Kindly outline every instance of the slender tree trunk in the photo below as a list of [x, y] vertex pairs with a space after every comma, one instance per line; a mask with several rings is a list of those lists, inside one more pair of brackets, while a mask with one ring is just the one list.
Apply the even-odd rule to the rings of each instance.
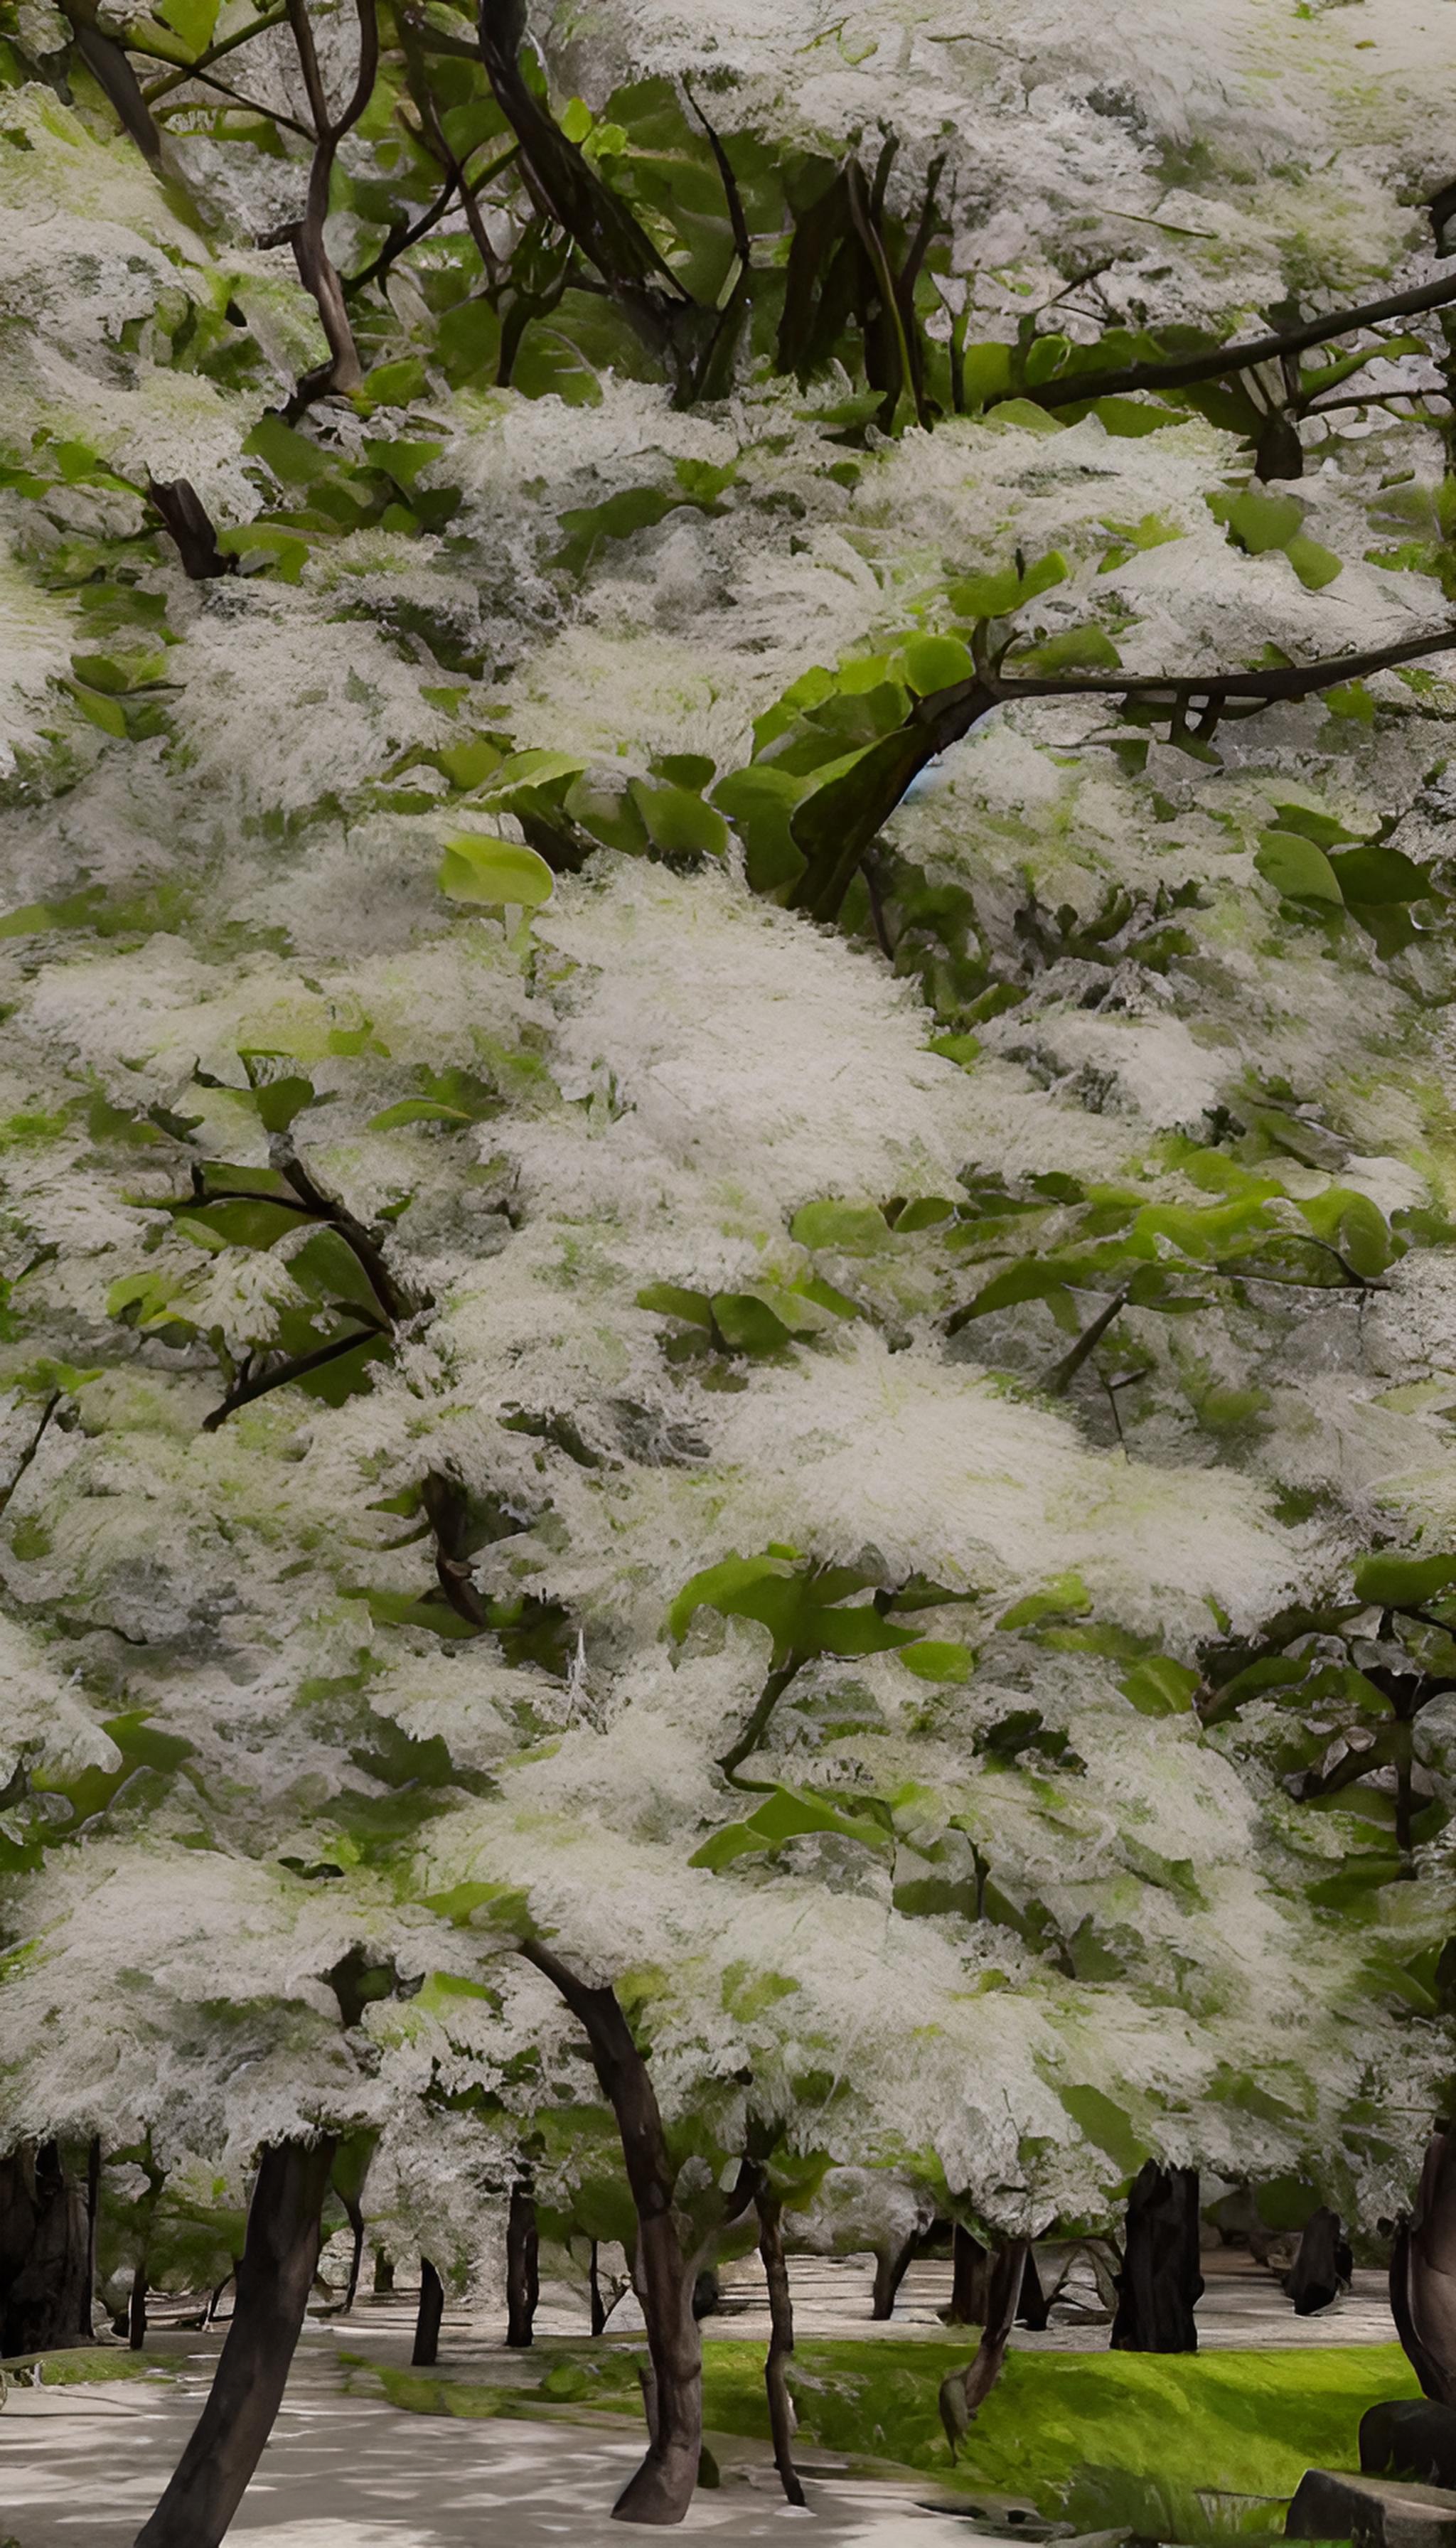
[[86, 2185], [86, 2218], [87, 2226], [85, 2271], [77, 2329], [84, 2344], [90, 2344], [94, 2338], [93, 2304], [102, 2154], [100, 2136], [93, 2136], [88, 2146]]
[[24, 2143], [0, 2164], [0, 2354], [8, 2357], [71, 2348], [79, 2343], [82, 2307], [88, 2288], [90, 2238], [85, 2186], [66, 2170], [57, 2142]]
[[506, 2346], [525, 2349], [532, 2344], [534, 2316], [539, 2296], [538, 2241], [535, 2203], [528, 2185], [522, 2181], [512, 2187], [509, 2204], [506, 2249], [507, 2311]]
[[589, 2274], [589, 2286], [591, 2317], [591, 2331], [593, 2337], [603, 2332], [608, 2313], [601, 2292], [599, 2274], [598, 2241], [593, 2238], [591, 2243]]
[[437, 2361], [439, 2336], [444, 2305], [443, 2285], [437, 2270], [429, 2260], [421, 2258], [421, 2287], [411, 2361], [414, 2367], [433, 2367]]
[[364, 2217], [357, 2197], [341, 2197], [353, 2235], [350, 2269], [340, 2315], [350, 2315], [356, 2300], [362, 2264], [365, 2230]]
[[985, 2320], [990, 2261], [988, 2251], [972, 2233], [956, 2223], [953, 2229], [953, 2290], [949, 2307], [942, 2315], [945, 2323], [955, 2325], [969, 2324], [982, 2325]]
[[1035, 2331], [1045, 2330], [1048, 2322], [1049, 2304], [1044, 2291], [1033, 2247], [1029, 2244], [1016, 2316], [1018, 2322]]
[[673, 2205], [675, 2174], [649, 2070], [611, 1988], [590, 1988], [538, 1941], [528, 1940], [520, 1951], [551, 1980], [586, 2031], [600, 2086], [614, 2109], [639, 2226], [637, 2280], [643, 2304], [654, 2390], [648, 2453], [613, 2507], [613, 2518], [661, 2527], [683, 2519], [696, 2485], [701, 2451], [701, 2340], [691, 2307], [692, 2263], [685, 2257]]
[[875, 2251], [875, 2269], [872, 2289], [871, 2320], [886, 2320], [892, 2317], [896, 2297], [919, 2243], [918, 2235], [913, 2235], [898, 2248]]
[[127, 2332], [131, 2351], [141, 2351], [144, 2346], [147, 2324], [146, 2299], [148, 2286], [144, 2258], [136, 2264], [129, 2297], [127, 2320]]
[[1123, 2270], [1118, 2278], [1119, 2302], [1110, 2336], [1111, 2348], [1161, 2353], [1196, 2352], [1195, 2304], [1205, 2288], [1199, 2267], [1199, 2177], [1193, 2168], [1162, 2169], [1149, 2159], [1134, 2183], [1128, 2205]]
[[137, 2537], [136, 2548], [219, 2548], [256, 2467], [275, 2420], [303, 2321], [319, 2250], [321, 2209], [328, 2187], [336, 2141], [327, 2137], [311, 2145], [295, 2140], [263, 2147], [248, 2215], [245, 2248], [237, 2269], [235, 2308], [207, 2404], [163, 2498]]
[[1020, 2304], [1030, 2240], [1012, 2239], [996, 2250], [991, 2260], [987, 2283], [985, 2316], [978, 2349], [964, 2371], [950, 2374], [940, 2387], [939, 2407], [953, 2461], [968, 2427], [1000, 2374]]
[[395, 2273], [393, 2257], [381, 2246], [374, 2251], [373, 2291], [376, 2296], [392, 2295], [395, 2289]]
[[765, 2376], [774, 2460], [788, 2503], [802, 2509], [806, 2499], [792, 2459], [793, 2412], [785, 2369], [794, 2348], [791, 2297], [781, 2230], [781, 2202], [774, 2195], [761, 2175], [755, 2197], [760, 2226], [759, 2246], [765, 2269], [771, 2317], [771, 2339], [766, 2361]]

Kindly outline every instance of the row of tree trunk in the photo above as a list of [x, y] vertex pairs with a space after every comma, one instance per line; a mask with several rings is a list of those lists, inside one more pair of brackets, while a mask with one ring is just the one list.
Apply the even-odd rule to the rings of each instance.
[[[327, 2136], [264, 2147], [253, 2190], [231, 2320], [207, 2403], [160, 2502], [139, 2534], [135, 2548], [220, 2548], [276, 2418], [316, 2275], [336, 2141]], [[616, 2518], [659, 2527], [683, 2518], [703, 2464], [700, 2337], [692, 2299], [706, 2249], [689, 2244], [674, 2201], [675, 2175], [648, 2066], [612, 1991], [584, 1983], [545, 1949], [527, 1950], [583, 2022], [599, 2080], [616, 2116], [638, 2226], [634, 2280], [644, 2310], [649, 2359], [644, 2378], [649, 2449], [612, 2510]], [[27, 2145], [0, 2163], [0, 2325], [7, 2354], [32, 2352], [88, 2338], [99, 2151], [93, 2145], [85, 2171], [67, 2169], [57, 2145]], [[1132, 2187], [1111, 2343], [1122, 2350], [1196, 2350], [1195, 2305], [1200, 2294], [1197, 2174], [1147, 2163]], [[1402, 2229], [1392, 2268], [1392, 2302], [1399, 2331], [1428, 2396], [1456, 2404], [1456, 2139], [1442, 2133], [1429, 2145], [1416, 2213]], [[1046, 2310], [1028, 2239], [1010, 2239], [992, 2250], [957, 2232], [952, 2312], [982, 2330], [973, 2360], [943, 2383], [939, 2404], [953, 2458], [1001, 2370], [1014, 2323]], [[775, 2462], [789, 2502], [804, 2502], [792, 2456], [792, 2411], [786, 2374], [794, 2337], [779, 2199], [762, 2162], [747, 2158], [724, 2220], [756, 2210], [773, 2325], [765, 2378]], [[530, 2343], [538, 2287], [535, 2205], [528, 2181], [511, 2198], [507, 2239], [511, 2343]], [[414, 2361], [436, 2360], [445, 2290], [438, 2268], [423, 2260]], [[1310, 2272], [1323, 2276], [1323, 2245], [1315, 2239]]]

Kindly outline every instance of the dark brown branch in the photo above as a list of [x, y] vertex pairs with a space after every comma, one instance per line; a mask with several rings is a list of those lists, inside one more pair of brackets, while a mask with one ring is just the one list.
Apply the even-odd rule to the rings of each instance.
[[978, 667], [971, 678], [917, 700], [904, 724], [868, 748], [843, 775], [805, 797], [791, 818], [791, 834], [806, 858], [805, 871], [785, 898], [788, 908], [804, 910], [821, 922], [833, 921], [869, 845], [919, 773], [995, 709], [1021, 699], [1102, 697], [1144, 700], [1167, 708], [1176, 731], [1186, 731], [1190, 710], [1200, 710], [1196, 732], [1207, 737], [1224, 716], [1250, 714], [1277, 702], [1293, 702], [1384, 670], [1456, 649], [1456, 627], [1306, 665], [1196, 675], [1080, 674], [1003, 677], [1000, 656], [992, 661], [983, 626], [973, 643]]
[[[310, 128], [283, 110], [267, 106], [256, 100], [247, 97], [227, 83], [216, 78], [208, 71], [194, 69], [188, 76], [203, 86], [215, 91], [232, 104], [296, 134], [308, 141], [315, 137]], [[187, 111], [191, 101], [184, 101], [182, 111]]]
[[988, 2279], [985, 2321], [976, 2353], [963, 2371], [951, 2373], [941, 2384], [938, 2405], [954, 2462], [968, 2426], [999, 2377], [1018, 2312], [1031, 2241], [1019, 2238], [1006, 2241], [995, 2253]]
[[386, 1320], [397, 1325], [413, 1314], [416, 1304], [403, 1292], [388, 1268], [381, 1246], [370, 1232], [341, 1203], [325, 1194], [316, 1183], [295, 1150], [281, 1144], [275, 1150], [275, 1161], [307, 1212], [335, 1228], [356, 1257], [366, 1275]]
[[147, 476], [146, 497], [177, 548], [183, 569], [190, 581], [207, 581], [235, 573], [237, 560], [220, 549], [216, 527], [190, 481], [184, 478], [162, 483]]
[[162, 140], [136, 76], [123, 46], [93, 24], [75, 14], [70, 18], [77, 49], [130, 136], [152, 166], [161, 164]]
[[1456, 302], [1456, 276], [1449, 277], [1311, 320], [1295, 328], [1160, 362], [1136, 363], [1106, 370], [1062, 374], [1033, 387], [1011, 387], [986, 404], [990, 406], [1017, 397], [1048, 410], [1141, 390], [1175, 389], [1252, 369], [1291, 356], [1390, 318], [1415, 315]]
[[353, 93], [337, 118], [331, 120], [305, 0], [288, 0], [288, 14], [316, 131], [316, 145], [311, 168], [304, 216], [291, 242], [301, 278], [315, 300], [329, 351], [329, 363], [316, 387], [311, 375], [311, 395], [351, 390], [361, 384], [363, 372], [349, 319], [341, 281], [325, 249], [324, 238], [332, 174], [340, 142], [363, 113], [373, 90], [378, 69], [379, 32], [374, 0], [354, 0], [359, 30], [359, 62]]
[[779, 1699], [802, 1667], [806, 1657], [791, 1652], [782, 1664], [770, 1672], [754, 1708], [734, 1742], [715, 1764], [731, 1784], [740, 1785], [749, 1783], [738, 1779], [736, 1774], [742, 1762], [758, 1749]]
[[421, 1498], [435, 1545], [436, 1576], [445, 1598], [456, 1614], [475, 1628], [489, 1628], [490, 1618], [474, 1581], [473, 1565], [466, 1545], [467, 1502], [464, 1488], [440, 1471], [428, 1471], [422, 1485]]
[[277, 1389], [309, 1376], [362, 1345], [389, 1334], [382, 1322], [379, 1326], [363, 1325], [355, 1332], [335, 1338], [312, 1352], [293, 1358], [261, 1374], [253, 1375], [247, 1367], [222, 1403], [203, 1419], [202, 1431], [215, 1432], [232, 1413]]
[[1039, 1384], [1048, 1394], [1062, 1395], [1127, 1305], [1129, 1295], [1126, 1288], [1115, 1296], [1078, 1336], [1068, 1352], [1046, 1370]]

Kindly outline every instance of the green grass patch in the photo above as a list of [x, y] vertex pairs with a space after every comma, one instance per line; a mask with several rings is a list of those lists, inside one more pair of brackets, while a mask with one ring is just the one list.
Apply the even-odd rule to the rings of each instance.
[[57, 2387], [171, 2375], [176, 2365], [164, 2357], [122, 2347], [82, 2346], [37, 2356], [10, 2358], [0, 2365], [11, 2385], [28, 2386], [39, 2362], [42, 2387]]
[[[1013, 2352], [954, 2471], [937, 2410], [940, 2380], [968, 2359], [971, 2344], [915, 2340], [802, 2341], [790, 2371], [802, 2442], [857, 2462], [871, 2461], [921, 2473], [940, 2488], [1021, 2495], [1086, 2530], [1127, 2524], [1145, 2536], [1205, 2544], [1268, 2536], [1282, 2527], [1281, 2507], [1310, 2465], [1354, 2468], [1359, 2417], [1374, 2403], [1419, 2394], [1410, 2366], [1398, 2345], [1230, 2350], [1188, 2356]], [[587, 2407], [640, 2418], [639, 2343], [546, 2340], [533, 2351], [534, 2383], [521, 2385], [519, 2355], [511, 2358], [512, 2385], [369, 2365], [386, 2398], [411, 2412], [467, 2416], [529, 2415], [547, 2405]], [[716, 2337], [704, 2350], [704, 2421], [711, 2432], [768, 2440], [761, 2345]]]

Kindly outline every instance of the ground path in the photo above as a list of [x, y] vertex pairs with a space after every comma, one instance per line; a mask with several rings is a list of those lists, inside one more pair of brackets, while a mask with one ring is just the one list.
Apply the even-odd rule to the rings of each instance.
[[[230, 2535], [262, 2548], [620, 2548], [623, 2532], [607, 2520], [611, 2501], [640, 2452], [640, 2435], [602, 2418], [468, 2422], [409, 2413], [344, 2392], [340, 2350], [391, 2364], [408, 2361], [413, 2303], [408, 2295], [364, 2303], [348, 2321], [310, 2321], [275, 2434]], [[12, 2532], [23, 2548], [130, 2548], [199, 2412], [221, 2337], [159, 2329], [158, 2347], [177, 2358], [174, 2378], [70, 2390], [15, 2388], [0, 2422], [0, 2541]], [[1360, 2273], [1353, 2294], [1314, 2320], [1297, 2320], [1273, 2277], [1228, 2252], [1204, 2259], [1209, 2288], [1197, 2314], [1205, 2346], [1388, 2342], [1394, 2335], [1380, 2275]], [[796, 2321], [802, 2335], [945, 2335], [937, 2313], [949, 2297], [949, 2268], [931, 2263], [910, 2268], [891, 2322], [869, 2320], [869, 2261], [793, 2259]], [[922, 2508], [935, 2484], [901, 2488], [857, 2481], [829, 2466], [808, 2481], [819, 2548], [965, 2548], [966, 2520]], [[806, 2520], [783, 2503], [765, 2452], [746, 2444], [726, 2456], [723, 2490], [697, 2496], [686, 2532], [713, 2534], [714, 2548], [749, 2548]], [[490, 2317], [452, 2311], [445, 2320], [439, 2367], [468, 2376], [489, 2357], [499, 2379], [502, 2326]], [[753, 2261], [724, 2273], [724, 2312], [704, 2323], [706, 2336], [767, 2337], [761, 2278]], [[1015, 2338], [1027, 2348], [1096, 2350], [1106, 2345], [1106, 2326], [1064, 2325]], [[584, 2333], [584, 2312], [573, 2294], [548, 2288], [538, 2320], [542, 2333]], [[535, 2377], [527, 2358], [515, 2357], [523, 2384]]]

